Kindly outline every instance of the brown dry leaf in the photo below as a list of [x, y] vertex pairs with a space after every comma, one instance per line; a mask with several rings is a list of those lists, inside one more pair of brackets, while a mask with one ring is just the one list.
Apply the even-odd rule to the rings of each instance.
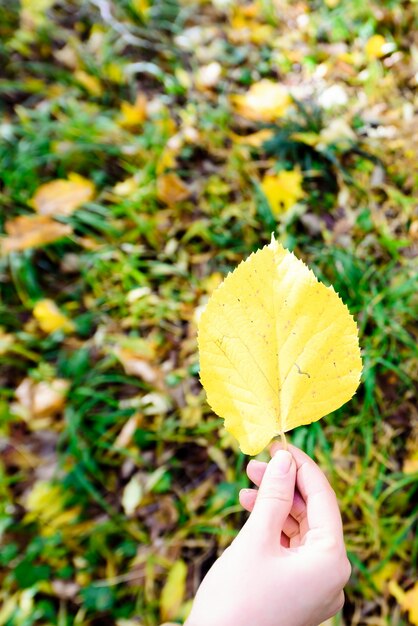
[[89, 201], [94, 197], [95, 191], [95, 185], [87, 179], [74, 173], [70, 173], [67, 180], [61, 179], [55, 180], [40, 186], [35, 193], [31, 202], [36, 211], [41, 215], [49, 216], [60, 215], [66, 216], [70, 215], [83, 204]]
[[136, 352], [127, 348], [115, 347], [114, 353], [122, 364], [126, 374], [136, 376], [149, 383], [155, 383], [159, 377], [159, 372]]
[[33, 215], [29, 216], [20, 216], [5, 223], [5, 229], [8, 236], [2, 239], [2, 250], [3, 254], [7, 254], [11, 252], [24, 250], [29, 248], [38, 247], [49, 244], [72, 234], [72, 229], [69, 225], [60, 223], [47, 216], [41, 215]]
[[70, 386], [69, 380], [61, 379], [55, 379], [49, 382], [43, 381], [37, 383], [30, 378], [24, 378], [14, 393], [18, 402], [12, 408], [26, 420], [32, 418], [50, 417], [62, 411], [65, 405], [66, 396]]
[[174, 173], [167, 173], [158, 177], [157, 182], [157, 196], [160, 201], [170, 206], [189, 198], [191, 194], [190, 190], [184, 182]]

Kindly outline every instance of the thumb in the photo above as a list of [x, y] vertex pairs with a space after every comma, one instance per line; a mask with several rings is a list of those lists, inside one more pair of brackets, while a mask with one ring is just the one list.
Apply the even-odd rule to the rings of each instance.
[[258, 528], [274, 539], [280, 538], [285, 522], [289, 515], [292, 508], [293, 503], [296, 479], [296, 464], [290, 452], [286, 450], [278, 450], [268, 464], [260, 486], [254, 508], [251, 517]]

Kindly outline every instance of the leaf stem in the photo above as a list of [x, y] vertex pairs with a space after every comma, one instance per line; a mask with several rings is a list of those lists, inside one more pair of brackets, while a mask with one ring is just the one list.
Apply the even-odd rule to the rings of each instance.
[[288, 449], [287, 440], [284, 432], [281, 431], [280, 433], [281, 441], [285, 450], [287, 450]]

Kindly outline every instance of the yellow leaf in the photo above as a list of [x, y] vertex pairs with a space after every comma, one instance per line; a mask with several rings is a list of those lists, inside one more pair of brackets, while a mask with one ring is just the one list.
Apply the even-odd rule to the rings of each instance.
[[95, 77], [82, 70], [77, 70], [74, 74], [75, 79], [82, 85], [87, 92], [94, 96], [99, 97], [102, 95], [103, 91], [102, 85], [98, 78]]
[[231, 97], [238, 113], [244, 117], [256, 121], [272, 122], [285, 115], [292, 102], [287, 88], [280, 84], [266, 79], [253, 84], [245, 95], [234, 95]]
[[272, 138], [274, 133], [272, 129], [264, 129], [245, 136], [240, 136], [232, 132], [230, 134], [233, 141], [238, 144], [248, 145], [252, 147], [260, 147], [267, 141]]
[[270, 205], [273, 215], [277, 217], [280, 213], [285, 212], [293, 206], [297, 201], [303, 197], [304, 193], [301, 186], [303, 178], [300, 172], [296, 170], [294, 171], [282, 171], [276, 174], [272, 175], [267, 174], [261, 183], [261, 187]]
[[385, 55], [385, 48], [386, 42], [385, 38], [381, 35], [374, 35], [369, 38], [365, 45], [365, 52], [367, 56], [371, 59], [375, 59], [380, 58]]
[[225, 419], [225, 428], [238, 439], [242, 452], [255, 455], [262, 451], [274, 436], [301, 425], [313, 422], [339, 407], [351, 398], [358, 386], [362, 368], [356, 323], [334, 289], [319, 282], [309, 268], [272, 238], [272, 243], [253, 254], [236, 268], [213, 293], [199, 321], [198, 336], [200, 359], [200, 376], [210, 405], [216, 413]]
[[52, 534], [57, 530], [67, 531], [68, 524], [74, 521], [80, 513], [80, 507], [73, 507], [65, 510], [66, 494], [60, 486], [47, 481], [37, 481], [27, 496], [25, 504], [27, 512], [25, 519], [26, 522], [36, 521], [40, 524], [41, 530], [41, 534], [46, 535]]
[[138, 94], [134, 104], [124, 101], [121, 104], [121, 111], [119, 119], [119, 123], [122, 127], [129, 128], [133, 128], [143, 124], [147, 116], [147, 101], [144, 94]]
[[40, 186], [35, 193], [31, 201], [32, 205], [39, 214], [47, 216], [62, 215], [66, 216], [70, 215], [79, 207], [93, 198], [95, 191], [95, 187], [92, 182], [77, 174], [72, 173], [68, 175], [68, 180], [60, 179], [49, 182]]
[[417, 450], [404, 460], [403, 467], [403, 472], [406, 474], [411, 474], [418, 473], [418, 450]]
[[163, 174], [157, 178], [157, 196], [160, 201], [170, 206], [171, 206], [186, 199], [190, 196], [190, 190], [185, 184], [175, 173], [171, 172], [172, 173]]
[[136, 14], [145, 21], [147, 21], [149, 15], [150, 7], [150, 0], [131, 0], [131, 5]]
[[184, 597], [187, 572], [187, 567], [183, 560], [177, 560], [171, 568], [168, 575], [167, 580], [162, 590], [160, 602], [160, 607], [161, 619], [164, 621], [175, 619], [182, 603]]
[[113, 192], [117, 195], [123, 197], [128, 197], [132, 195], [139, 188], [139, 184], [138, 180], [134, 177], [130, 177], [116, 184], [113, 188]]
[[30, 248], [42, 246], [51, 243], [64, 237], [72, 234], [72, 228], [68, 225], [60, 223], [47, 216], [39, 215], [32, 215], [30, 216], [20, 216], [5, 223], [5, 229], [9, 236], [3, 238], [2, 245], [2, 252], [5, 254]]
[[414, 626], [418, 626], [418, 582], [410, 589], [406, 592], [401, 589], [395, 580], [389, 582], [389, 591], [396, 599], [398, 603], [404, 611], [407, 611], [409, 615], [409, 620]]
[[162, 152], [160, 157], [158, 161], [156, 169], [157, 175], [160, 175], [168, 169], [172, 168], [176, 165], [176, 161], [177, 151], [173, 149], [167, 145]]
[[58, 308], [54, 301], [47, 299], [39, 300], [34, 307], [33, 314], [42, 330], [46, 333], [51, 333], [60, 330], [67, 332], [74, 330], [74, 325]]

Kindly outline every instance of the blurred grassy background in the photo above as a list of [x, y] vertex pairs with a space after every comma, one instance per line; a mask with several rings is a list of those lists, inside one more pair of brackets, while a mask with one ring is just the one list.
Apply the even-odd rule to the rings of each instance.
[[151, 0], [4, 0], [0, 4], [0, 245], [0, 453], [0, 626], [58, 625], [153, 626], [165, 621], [183, 622], [201, 578], [247, 517], [237, 504], [239, 489], [247, 485], [244, 457], [207, 405], [198, 378], [195, 317], [223, 276], [248, 254], [269, 241], [272, 232], [339, 292], [359, 323], [364, 362], [363, 382], [355, 398], [332, 416], [292, 434], [290, 440], [313, 456], [327, 473], [339, 497], [353, 571], [343, 615], [331, 622], [336, 625], [394, 625], [418, 624], [417, 523], [418, 426], [415, 387], [418, 375], [417, 340], [417, 273], [418, 51], [416, 2], [339, 0], [311, 1]]

